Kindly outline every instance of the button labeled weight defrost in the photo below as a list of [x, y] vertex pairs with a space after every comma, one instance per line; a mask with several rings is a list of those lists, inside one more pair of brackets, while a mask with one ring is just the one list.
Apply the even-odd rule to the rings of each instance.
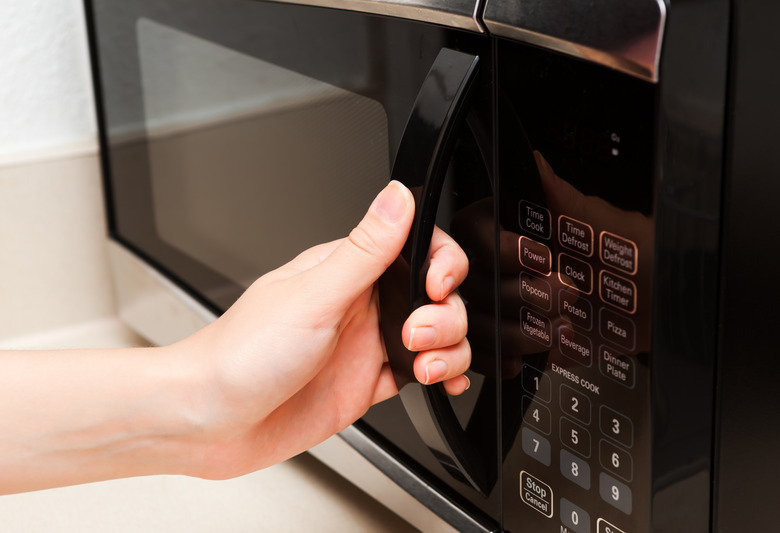
[[601, 233], [600, 238], [600, 253], [602, 262], [606, 265], [611, 266], [628, 274], [635, 274], [638, 266], [637, 260], [638, 252], [637, 245], [632, 241], [606, 231]]

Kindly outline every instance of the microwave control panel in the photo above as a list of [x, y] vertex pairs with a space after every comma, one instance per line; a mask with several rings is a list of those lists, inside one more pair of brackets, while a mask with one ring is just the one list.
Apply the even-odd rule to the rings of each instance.
[[503, 68], [500, 86], [499, 140], [501, 295], [501, 324], [504, 528], [509, 531], [592, 533], [635, 533], [649, 530], [650, 508], [650, 373], [654, 227], [653, 110], [654, 87], [648, 83], [558, 56], [506, 43], [498, 64], [517, 66], [516, 70]]

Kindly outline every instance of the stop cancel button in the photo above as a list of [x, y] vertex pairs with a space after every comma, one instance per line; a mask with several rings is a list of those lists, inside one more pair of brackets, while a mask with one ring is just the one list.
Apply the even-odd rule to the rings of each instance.
[[522, 501], [550, 519], [553, 515], [553, 492], [550, 486], [524, 471], [520, 473], [520, 492]]

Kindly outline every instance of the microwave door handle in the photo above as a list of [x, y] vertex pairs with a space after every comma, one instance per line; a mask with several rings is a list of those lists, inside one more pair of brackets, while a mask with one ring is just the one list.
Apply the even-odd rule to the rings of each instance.
[[[459, 132], [465, 121], [475, 89], [479, 62], [479, 57], [443, 48], [434, 62], [419, 92], [402, 137], [392, 171], [392, 177], [408, 186], [415, 194], [416, 208], [414, 222], [402, 254], [379, 281], [382, 326], [389, 362], [399, 389], [400, 398], [408, 415], [420, 437], [447, 471], [457, 478], [467, 482], [482, 494], [489, 493], [489, 474], [482, 456], [468, 438], [458, 419], [441, 384], [428, 386], [420, 384], [414, 377], [412, 367], [415, 355], [404, 347], [401, 340], [401, 328], [410, 311], [430, 302], [425, 292], [425, 281], [429, 265], [428, 255], [439, 202], [448, 165]], [[405, 293], [408, 286], [408, 300]]]

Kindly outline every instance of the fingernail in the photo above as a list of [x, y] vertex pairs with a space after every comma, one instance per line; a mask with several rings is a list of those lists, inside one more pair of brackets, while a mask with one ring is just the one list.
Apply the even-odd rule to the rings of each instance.
[[466, 385], [464, 389], [464, 392], [469, 389], [471, 385], [471, 382], [467, 375], [463, 375], [464, 380], [465, 378], [466, 384]]
[[550, 176], [554, 180], [556, 176], [548, 162], [544, 157], [539, 151], [534, 151], [533, 154], [537, 164], [537, 166], [543, 178]]
[[447, 365], [444, 361], [440, 360], [434, 360], [426, 366], [426, 379], [425, 384], [429, 384], [437, 382], [442, 380], [447, 373], [448, 369]]
[[441, 290], [440, 301], [445, 300], [446, 296], [450, 294], [454, 288], [455, 283], [454, 282], [454, 278], [448, 275], [442, 282], [441, 286]]
[[409, 347], [409, 351], [419, 351], [432, 345], [436, 339], [436, 332], [435, 328], [428, 326], [424, 326], [422, 327], [413, 328], [410, 332]]
[[389, 222], [394, 223], [400, 221], [407, 209], [407, 198], [402, 184], [394, 180], [389, 183], [380, 193], [374, 201], [372, 208], [380, 217]]

